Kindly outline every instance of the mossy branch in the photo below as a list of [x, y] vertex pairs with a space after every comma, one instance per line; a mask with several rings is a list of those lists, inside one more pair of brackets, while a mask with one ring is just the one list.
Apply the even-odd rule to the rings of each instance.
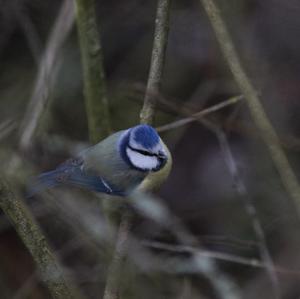
[[90, 140], [92, 143], [96, 143], [111, 133], [110, 119], [108, 103], [106, 83], [103, 63], [102, 50], [100, 40], [100, 35], [98, 29], [96, 20], [95, 1], [93, 0], [75, 0], [76, 8], [76, 16], [79, 42], [81, 54], [83, 73], [84, 92], [89, 131]]
[[300, 215], [300, 187], [298, 183], [297, 178], [290, 165], [286, 155], [281, 147], [279, 139], [273, 127], [266, 114], [256, 91], [243, 68], [226, 25], [222, 18], [220, 11], [214, 0], [200, 0], [207, 13], [214, 30], [221, 49], [237, 84], [244, 95], [253, 119], [260, 132], [262, 138], [269, 150], [271, 156], [281, 178], [282, 182], [297, 208], [299, 217]]
[[[170, 6], [171, 0], [158, 0], [157, 13], [156, 15], [154, 39], [150, 69], [144, 103], [140, 116], [141, 122], [142, 123], [152, 124], [153, 120], [156, 100], [153, 96], [153, 91], [159, 91], [162, 76], [162, 72], [164, 64], [166, 44], [167, 44]], [[126, 211], [122, 216], [117, 238], [114, 255], [109, 269], [105, 291], [103, 299], [116, 299], [120, 298], [120, 286], [122, 267], [126, 255], [133, 218], [131, 211]]]
[[5, 178], [0, 178], [0, 206], [11, 222], [14, 226], [18, 234], [31, 254], [39, 270], [42, 280], [48, 288], [51, 294], [54, 299], [83, 299], [82, 295], [80, 295], [78, 290], [71, 283], [67, 281], [65, 274], [61, 266], [52, 252], [48, 243], [44, 235], [28, 209], [19, 197], [13, 192]]

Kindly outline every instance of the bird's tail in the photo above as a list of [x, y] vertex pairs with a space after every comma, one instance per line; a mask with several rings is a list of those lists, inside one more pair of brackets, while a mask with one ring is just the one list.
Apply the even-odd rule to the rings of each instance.
[[109, 184], [102, 178], [98, 176], [90, 174], [86, 174], [80, 167], [72, 165], [65, 163], [60, 166], [55, 170], [43, 173], [35, 178], [30, 185], [28, 189], [27, 196], [29, 198], [49, 188], [50, 188], [62, 185], [81, 187], [82, 188], [97, 192], [100, 192], [113, 195], [124, 196], [125, 194], [124, 192], [113, 187]]
[[43, 173], [33, 179], [30, 183], [27, 192], [27, 197], [29, 198], [49, 188], [50, 188], [61, 185], [62, 183], [62, 178], [64, 174], [64, 171], [60, 169], [56, 169], [51, 171]]

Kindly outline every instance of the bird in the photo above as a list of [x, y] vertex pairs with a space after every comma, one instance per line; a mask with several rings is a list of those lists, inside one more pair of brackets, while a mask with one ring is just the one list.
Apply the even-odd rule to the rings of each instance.
[[141, 124], [128, 129], [119, 131], [114, 133], [98, 143], [84, 150], [74, 157], [69, 159], [60, 165], [55, 169], [41, 174], [36, 177], [31, 184], [28, 197], [31, 197], [47, 189], [59, 186], [71, 186], [80, 187], [91, 191], [103, 193], [115, 196], [126, 196], [135, 190], [140, 189], [144, 191], [148, 191], [157, 187], [167, 178], [171, 169], [172, 159], [170, 152], [167, 147], [153, 127], [145, 124]]

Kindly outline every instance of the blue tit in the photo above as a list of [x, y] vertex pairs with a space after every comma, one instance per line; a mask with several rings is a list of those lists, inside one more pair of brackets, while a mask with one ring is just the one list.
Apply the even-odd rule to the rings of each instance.
[[139, 125], [128, 129], [116, 132], [97, 144], [84, 150], [76, 157], [68, 160], [64, 163], [60, 165], [54, 170], [39, 175], [34, 181], [29, 192], [31, 196], [48, 188], [64, 185], [69, 186], [75, 186], [98, 192], [119, 196], [125, 196], [131, 193], [133, 190], [140, 189], [147, 191], [159, 186], [167, 177], [171, 169], [172, 160], [171, 155], [167, 147], [163, 142], [154, 128], [148, 125]]

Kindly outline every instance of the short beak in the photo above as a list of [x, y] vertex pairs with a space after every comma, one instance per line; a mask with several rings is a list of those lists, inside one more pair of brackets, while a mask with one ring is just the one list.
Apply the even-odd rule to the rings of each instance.
[[167, 161], [167, 155], [166, 157], [165, 153], [160, 152], [158, 155], [158, 158], [160, 162], [160, 169], [164, 167]]

